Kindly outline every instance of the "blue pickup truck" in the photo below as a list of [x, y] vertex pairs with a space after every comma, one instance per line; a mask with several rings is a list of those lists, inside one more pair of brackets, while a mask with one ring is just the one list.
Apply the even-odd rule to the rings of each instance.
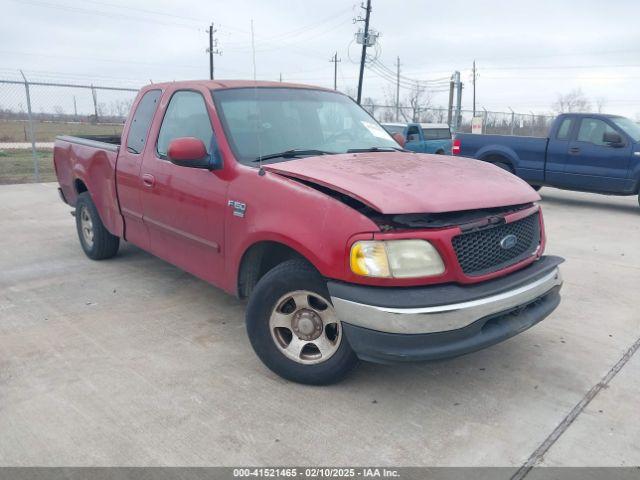
[[457, 134], [453, 144], [452, 154], [487, 161], [513, 173], [538, 189], [544, 185], [570, 190], [621, 195], [638, 195], [640, 188], [640, 126], [628, 118], [612, 115], [577, 113], [560, 114], [553, 122], [547, 138], [493, 135]]
[[445, 155], [450, 155], [452, 146], [452, 137], [450, 129], [447, 124], [426, 123], [411, 123], [407, 124], [401, 123], [385, 123], [381, 125], [392, 135], [398, 133], [403, 135], [405, 139], [404, 149], [422, 153], [432, 153]]

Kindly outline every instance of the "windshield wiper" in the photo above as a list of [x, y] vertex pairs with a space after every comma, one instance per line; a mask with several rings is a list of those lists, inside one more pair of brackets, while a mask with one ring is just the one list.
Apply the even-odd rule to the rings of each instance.
[[253, 162], [257, 162], [277, 158], [293, 158], [301, 156], [314, 155], [324, 155], [333, 154], [333, 152], [326, 151], [314, 149], [293, 149], [282, 152], [264, 155], [258, 157], [253, 160]]
[[370, 147], [368, 148], [358, 148], [348, 149], [346, 153], [354, 153], [375, 152], [390, 152], [399, 151], [403, 152], [407, 150], [397, 147]]

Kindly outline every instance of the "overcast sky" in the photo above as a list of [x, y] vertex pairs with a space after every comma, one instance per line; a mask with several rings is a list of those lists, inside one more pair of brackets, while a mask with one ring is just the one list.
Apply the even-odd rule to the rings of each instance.
[[[253, 78], [250, 28], [254, 19], [257, 78], [283, 80], [333, 86], [333, 65], [329, 61], [335, 50], [339, 54], [338, 89], [356, 89], [359, 48], [352, 40], [358, 27], [351, 20], [362, 13], [359, 3], [346, 0], [299, 1], [271, 0], [129, 0], [0, 0], [0, 78], [15, 78], [18, 69], [22, 69], [33, 78], [73, 82], [138, 86], [150, 82], [208, 77], [207, 26], [214, 21], [222, 55], [216, 57], [216, 78]], [[399, 55], [404, 78], [429, 80], [449, 77], [455, 69], [461, 71], [464, 84], [463, 107], [471, 108], [471, 67], [474, 57], [478, 64], [477, 105], [494, 111], [548, 112], [557, 95], [580, 87], [595, 105], [598, 99], [605, 104], [604, 111], [640, 118], [640, 93], [637, 86], [640, 75], [640, 0], [510, 1], [489, 0], [475, 1], [372, 0], [372, 27], [381, 33], [376, 53], [379, 62], [393, 71]], [[364, 95], [383, 101], [385, 92], [393, 84], [369, 69], [365, 75]], [[446, 92], [433, 93], [435, 105], [446, 105]]]

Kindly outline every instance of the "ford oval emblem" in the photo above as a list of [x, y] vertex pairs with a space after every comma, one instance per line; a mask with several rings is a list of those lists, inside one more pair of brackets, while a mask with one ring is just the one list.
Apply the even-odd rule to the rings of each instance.
[[508, 235], [501, 239], [500, 243], [500, 247], [503, 249], [507, 250], [512, 248], [516, 246], [518, 239], [515, 235], [511, 234]]

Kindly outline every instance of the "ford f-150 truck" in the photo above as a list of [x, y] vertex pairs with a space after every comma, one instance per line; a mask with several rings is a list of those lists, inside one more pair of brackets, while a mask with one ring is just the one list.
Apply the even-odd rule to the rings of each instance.
[[573, 113], [559, 115], [554, 121], [546, 138], [492, 135], [457, 134], [453, 147], [453, 155], [475, 158], [492, 163], [515, 174], [535, 187], [549, 186], [572, 190], [619, 195], [638, 195], [640, 188], [640, 126], [627, 118], [614, 115]]
[[421, 153], [432, 153], [444, 155], [450, 155], [452, 147], [452, 137], [450, 128], [447, 124], [425, 123], [411, 123], [407, 124], [397, 123], [385, 123], [381, 125], [391, 134], [400, 134], [405, 138], [404, 149]]
[[338, 381], [361, 359], [382, 362], [443, 359], [478, 350], [522, 332], [550, 314], [560, 302], [560, 257], [544, 256], [545, 234], [538, 194], [522, 180], [494, 166], [477, 161], [403, 151], [387, 132], [348, 96], [330, 90], [292, 84], [238, 81], [193, 81], [149, 85], [139, 92], [121, 137], [58, 137], [53, 159], [63, 201], [73, 207], [80, 244], [88, 258], [99, 260], [115, 256], [123, 239], [241, 298], [247, 298], [246, 327], [255, 353], [273, 371], [292, 381], [320, 384]]

